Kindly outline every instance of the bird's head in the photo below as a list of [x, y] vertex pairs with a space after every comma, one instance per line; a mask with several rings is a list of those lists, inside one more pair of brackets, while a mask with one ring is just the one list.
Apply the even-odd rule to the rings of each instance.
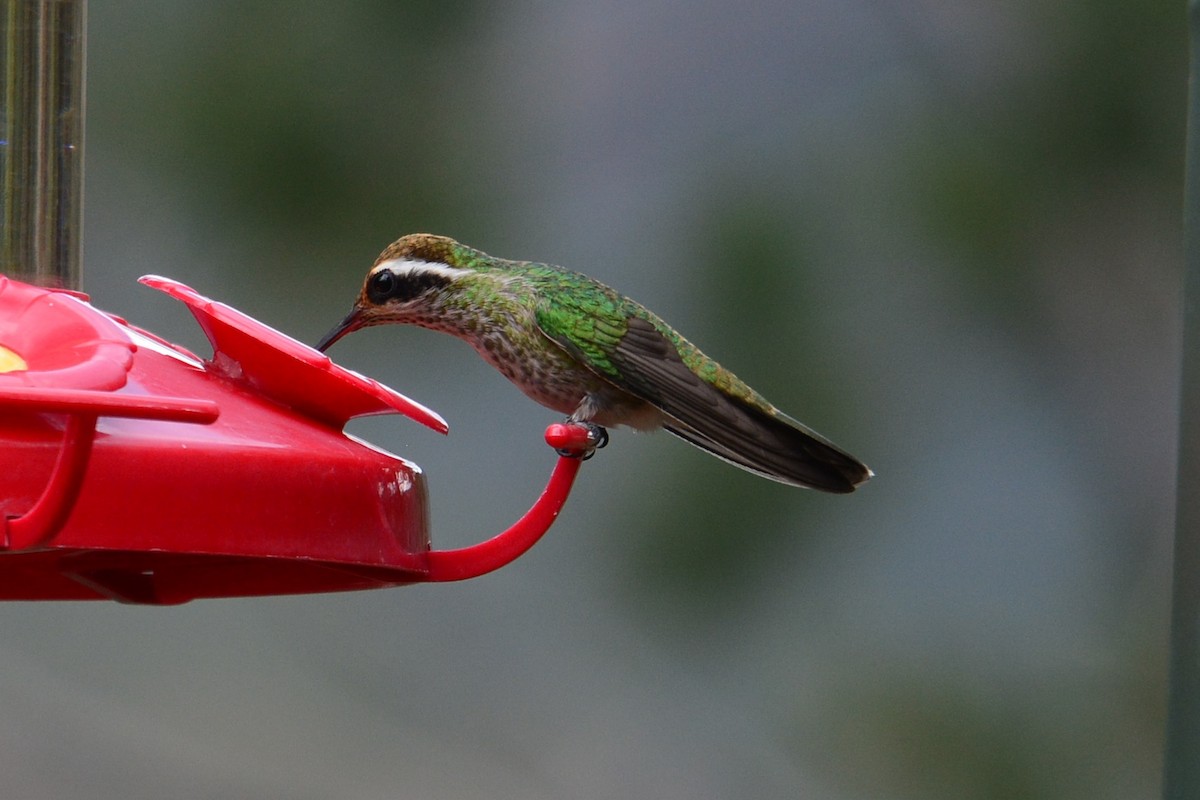
[[426, 234], [411, 234], [392, 243], [381, 253], [368, 273], [360, 293], [350, 313], [318, 343], [317, 349], [323, 351], [345, 335], [361, 328], [390, 323], [432, 324], [445, 298], [453, 294], [459, 282], [475, 272], [467, 266], [479, 254], [448, 238]]

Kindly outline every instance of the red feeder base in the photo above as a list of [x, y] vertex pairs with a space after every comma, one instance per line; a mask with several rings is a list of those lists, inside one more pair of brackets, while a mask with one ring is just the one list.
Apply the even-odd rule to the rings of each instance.
[[[202, 598], [349, 590], [472, 577], [506, 564], [532, 546], [558, 514], [578, 470], [579, 458], [561, 457], [546, 492], [521, 522], [488, 542], [454, 551], [430, 550], [424, 479], [419, 467], [342, 433], [350, 417], [397, 412], [444, 433], [448, 427], [436, 414], [376, 382], [333, 364], [326, 356], [234, 310], [163, 278], [142, 281], [187, 303], [214, 347], [208, 362], [95, 309], [79, 296], [0, 280], [0, 599], [101, 599], [163, 604]], [[546, 435], [552, 446], [584, 451], [589, 445], [583, 428], [553, 425]]]

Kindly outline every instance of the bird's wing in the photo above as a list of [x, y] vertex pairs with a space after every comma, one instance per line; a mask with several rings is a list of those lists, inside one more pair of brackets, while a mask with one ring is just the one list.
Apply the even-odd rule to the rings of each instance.
[[663, 427], [686, 441], [738, 466], [774, 480], [836, 492], [848, 492], [871, 475], [865, 466], [815, 433], [778, 412], [773, 413], [723, 391], [703, 379], [685, 364], [676, 345], [649, 320], [629, 315], [623, 332], [611, 325], [594, 322], [580, 323], [578, 309], [566, 309], [544, 302], [537, 311], [537, 322], [543, 333], [598, 376], [657, 407], [667, 417]]

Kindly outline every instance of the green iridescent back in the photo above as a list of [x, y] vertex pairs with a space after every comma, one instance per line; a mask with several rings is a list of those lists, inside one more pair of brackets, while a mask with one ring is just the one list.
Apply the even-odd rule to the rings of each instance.
[[[647, 308], [586, 275], [543, 263], [499, 259], [447, 239], [447, 248], [441, 259], [452, 266], [468, 269], [484, 275], [510, 276], [533, 291], [528, 301], [536, 303], [537, 322], [550, 338], [565, 337], [586, 357], [588, 368], [620, 386], [621, 376], [611, 355], [620, 348], [631, 318], [639, 318], [649, 323], [673, 345], [685, 365], [697, 376], [722, 392], [774, 416], [781, 413], [762, 396], [695, 346]], [[495, 283], [490, 281], [480, 284], [478, 295], [464, 288], [464, 300], [476, 304], [486, 304], [488, 296], [495, 297]]]

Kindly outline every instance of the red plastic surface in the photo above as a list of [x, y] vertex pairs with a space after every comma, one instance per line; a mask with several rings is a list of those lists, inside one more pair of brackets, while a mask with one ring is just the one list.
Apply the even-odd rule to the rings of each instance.
[[[144, 603], [177, 603], [196, 598], [360, 589], [476, 576], [502, 566], [532, 546], [558, 514], [578, 470], [580, 459], [561, 456], [545, 492], [528, 514], [509, 530], [474, 547], [442, 552], [430, 551], [423, 475], [414, 465], [343, 434], [345, 421], [361, 414], [400, 413], [443, 433], [447, 425], [438, 415], [379, 383], [334, 365], [327, 357], [229, 307], [164, 278], [143, 280], [187, 304], [213, 344], [214, 354], [207, 362], [96, 310], [77, 297], [0, 279], [0, 343], [22, 358], [27, 369], [0, 374], [0, 599], [111, 599]], [[586, 429], [551, 425], [546, 441], [556, 448], [583, 452], [589, 448]]]
[[41, 290], [0, 276], [0, 343], [22, 356], [28, 368], [24, 371], [4, 373], [6, 386], [70, 388], [97, 390], [115, 390], [124, 385], [133, 359], [134, 344], [115, 322], [94, 310], [73, 294]]
[[324, 354], [222, 303], [210, 300], [177, 281], [156, 276], [144, 276], [139, 281], [185, 303], [209, 339], [215, 353], [210, 367], [235, 380], [245, 381], [259, 393], [310, 418], [323, 421], [340, 429], [351, 418], [376, 414], [399, 413], [443, 434], [448, 432], [448, 424], [433, 411], [371, 379], [336, 365]]

